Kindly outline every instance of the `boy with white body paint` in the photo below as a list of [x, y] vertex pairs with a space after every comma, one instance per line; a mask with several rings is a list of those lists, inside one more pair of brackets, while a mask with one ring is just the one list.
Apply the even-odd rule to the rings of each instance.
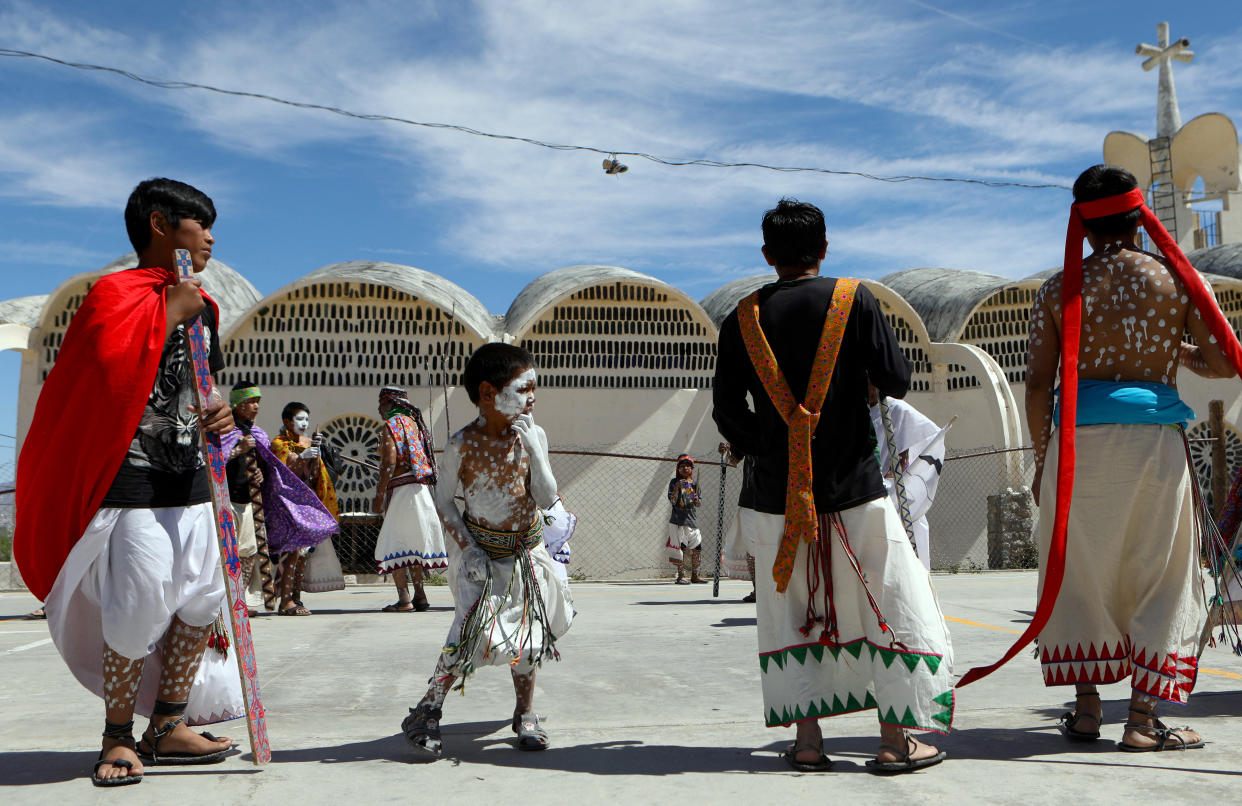
[[[543, 530], [552, 520], [545, 512], [557, 501], [557, 485], [551, 471], [546, 434], [533, 420], [536, 378], [531, 353], [512, 345], [492, 343], [479, 348], [468, 361], [462, 379], [472, 402], [479, 406], [479, 418], [451, 437], [440, 460], [435, 500], [448, 540], [450, 586], [457, 611], [427, 693], [401, 725], [418, 761], [434, 761], [442, 755], [440, 724], [444, 699], [456, 679], [468, 677], [479, 665], [510, 665], [516, 697], [513, 725], [520, 750], [545, 750], [549, 739], [532, 707], [536, 667], [548, 656], [559, 659], [554, 644], [570, 627], [575, 612], [566, 579], [545, 547]], [[465, 513], [458, 510], [453, 498], [460, 489], [465, 501]]]

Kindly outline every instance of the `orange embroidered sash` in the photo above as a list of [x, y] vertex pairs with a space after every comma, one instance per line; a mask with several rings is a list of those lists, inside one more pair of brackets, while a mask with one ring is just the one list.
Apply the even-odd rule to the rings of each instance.
[[785, 512], [785, 529], [772, 571], [778, 592], [784, 592], [788, 585], [800, 543], [817, 540], [817, 516], [812, 485], [811, 441], [818, 423], [858, 284], [858, 280], [839, 278], [836, 283], [813, 364], [804, 403], [797, 403], [760, 326], [758, 290], [738, 303], [738, 320], [745, 347], [763, 387], [787, 426], [789, 463]]

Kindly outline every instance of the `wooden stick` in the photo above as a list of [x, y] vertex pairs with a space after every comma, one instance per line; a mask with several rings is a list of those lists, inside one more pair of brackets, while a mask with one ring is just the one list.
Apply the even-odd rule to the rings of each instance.
[[[199, 430], [208, 467], [222, 568], [225, 578], [226, 602], [232, 628], [236, 657], [239, 669], [252, 756], [255, 766], [269, 762], [271, 755], [257, 676], [257, 668], [244, 590], [242, 584], [235, 528], [225, 475], [226, 460], [221, 449], [219, 436], [202, 426], [200, 421]], [[207, 346], [201, 320], [197, 319], [185, 327], [187, 346], [191, 356], [196, 381], [194, 391], [200, 417], [204, 414], [212, 396], [214, 382], [209, 367]], [[175, 254], [176, 273], [179, 278], [190, 278], [194, 272], [188, 250], [176, 249]]]

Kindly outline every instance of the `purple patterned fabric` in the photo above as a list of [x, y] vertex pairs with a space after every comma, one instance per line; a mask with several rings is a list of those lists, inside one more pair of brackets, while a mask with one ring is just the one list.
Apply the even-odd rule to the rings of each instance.
[[[298, 476], [271, 452], [269, 438], [257, 425], [250, 430], [256, 441], [255, 452], [263, 471], [262, 493], [269, 550], [280, 552], [287, 552], [319, 544], [339, 532], [339, 525], [315, 494]], [[244, 435], [240, 428], [221, 436], [223, 453], [227, 456]]]

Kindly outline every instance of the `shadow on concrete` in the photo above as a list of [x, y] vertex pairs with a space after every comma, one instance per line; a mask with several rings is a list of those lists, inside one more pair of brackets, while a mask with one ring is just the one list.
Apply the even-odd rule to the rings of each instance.
[[[1215, 691], [1211, 692], [1192, 693], [1186, 705], [1163, 702], [1158, 707], [1160, 718], [1166, 720], [1221, 717], [1242, 717], [1242, 691]], [[1109, 725], [1113, 725], [1119, 730], [1128, 718], [1129, 696], [1104, 699], [1102, 705], [1106, 732]], [[1062, 714], [1074, 707], [1071, 689], [1066, 688], [1067, 695], [1063, 706], [1035, 709], [1031, 712], [1046, 719], [1053, 726]], [[1118, 695], [1127, 690], [1119, 684], [1116, 688]], [[1109, 693], [1104, 688], [1101, 693]]]
[[[98, 751], [41, 751], [26, 751], [0, 752], [0, 787], [21, 786], [61, 783], [80, 779], [88, 786], [91, 769], [98, 756]], [[219, 765], [206, 765], [194, 768], [147, 767], [143, 774], [150, 777], [165, 776], [214, 775], [245, 775], [261, 772], [260, 768], [244, 769], [221, 769]], [[226, 760], [238, 759], [239, 754], [232, 754]], [[241, 757], [249, 760], [249, 753]]]
[[714, 627], [728, 627], [751, 626], [757, 626], [757, 618], [723, 618], [720, 622], [710, 625]]
[[[313, 602], [306, 604], [307, 609], [311, 610], [311, 616], [279, 616], [274, 612], [264, 612], [253, 618], [279, 618], [283, 619], [308, 618], [319, 616], [330, 616], [357, 615], [369, 613], [373, 613], [387, 617], [402, 615], [409, 617], [415, 617], [422, 614], [415, 611], [406, 611], [399, 613], [384, 613], [377, 607], [365, 607], [354, 609], [326, 608], [315, 608]], [[454, 607], [450, 605], [439, 606], [433, 606], [422, 613], [439, 612], [454, 612]]]
[[632, 605], [651, 606], [669, 606], [692, 605], [706, 605], [737, 604], [741, 603], [730, 599], [701, 599], [699, 600], [676, 600], [654, 601], [643, 601], [633, 602]]

